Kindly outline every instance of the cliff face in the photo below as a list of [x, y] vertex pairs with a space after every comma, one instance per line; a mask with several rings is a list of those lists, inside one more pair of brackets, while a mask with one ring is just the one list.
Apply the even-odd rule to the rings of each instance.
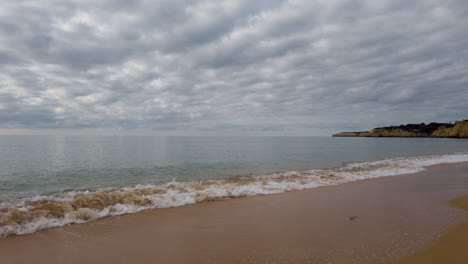
[[464, 120], [466, 121], [461, 121], [456, 123], [453, 128], [441, 128], [435, 131], [432, 135], [432, 136], [437, 137], [453, 137], [464, 138], [468, 138], [468, 120]]
[[370, 131], [360, 132], [344, 132], [333, 135], [335, 137], [430, 137], [453, 138], [468, 138], [468, 119], [463, 121], [459, 121], [454, 124], [446, 123], [415, 124], [411, 124], [396, 126], [384, 127], [376, 128]]

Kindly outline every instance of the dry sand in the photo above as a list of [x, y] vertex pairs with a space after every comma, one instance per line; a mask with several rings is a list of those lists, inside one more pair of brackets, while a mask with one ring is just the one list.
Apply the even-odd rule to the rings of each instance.
[[[34, 234], [0, 239], [0, 263], [308, 263], [392, 263], [407, 256], [436, 247], [451, 234], [466, 233], [466, 225], [459, 230], [454, 228], [467, 220], [467, 212], [449, 205], [450, 200], [468, 194], [468, 163], [435, 166], [422, 173], [389, 177], [276, 195], [260, 196], [202, 203], [178, 208], [151, 210], [131, 215], [103, 219], [95, 222], [42, 231]], [[409, 259], [407, 263], [429, 263], [416, 260]], [[468, 263], [468, 259], [462, 259], [467, 262], [442, 262], [447, 263]]]

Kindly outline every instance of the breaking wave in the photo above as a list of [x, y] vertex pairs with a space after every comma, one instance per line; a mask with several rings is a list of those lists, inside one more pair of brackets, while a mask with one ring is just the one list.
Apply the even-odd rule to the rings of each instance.
[[213, 180], [186, 182], [178, 182], [174, 181], [160, 185], [138, 185], [133, 187], [115, 188], [107, 188], [94, 191], [71, 191], [54, 195], [33, 197], [1, 202], [0, 207], [0, 237], [32, 233], [43, 229], [87, 222], [105, 217], [133, 213], [148, 209], [176, 207], [211, 200], [216, 200], [248, 196], [272, 194], [338, 184], [365, 179], [420, 172], [427, 166], [445, 163], [468, 162], [468, 154], [386, 159], [379, 161], [369, 162], [349, 163], [337, 168], [327, 169], [315, 169], [303, 171], [292, 171], [263, 175]]

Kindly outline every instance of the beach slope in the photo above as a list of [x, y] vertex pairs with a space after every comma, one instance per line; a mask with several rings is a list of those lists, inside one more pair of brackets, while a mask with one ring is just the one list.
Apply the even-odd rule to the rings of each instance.
[[[400, 262], [395, 264], [409, 264], [444, 263], [463, 264], [468, 263], [468, 253], [467, 249], [468, 241], [468, 220], [467, 222], [452, 229], [445, 235], [438, 239], [434, 245], [428, 249], [407, 258]], [[468, 195], [452, 200], [451, 204], [456, 207], [463, 209], [468, 213]]]
[[425, 171], [416, 174], [379, 178], [275, 195], [259, 196], [220, 201], [206, 202], [178, 208], [149, 210], [137, 214], [112, 217], [85, 224], [47, 230], [28, 235], [7, 237], [0, 240], [1, 263], [248, 263], [393, 263], [431, 247], [448, 231], [467, 220], [466, 211], [450, 206], [449, 201], [468, 194], [468, 162], [430, 167]]

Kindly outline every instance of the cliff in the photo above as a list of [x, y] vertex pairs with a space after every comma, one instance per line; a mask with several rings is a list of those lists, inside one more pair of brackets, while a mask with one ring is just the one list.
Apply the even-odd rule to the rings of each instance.
[[344, 132], [333, 135], [333, 137], [426, 137], [449, 138], [468, 138], [468, 119], [463, 121], [459, 121], [454, 124], [448, 123], [437, 123], [423, 124], [425, 123], [417, 124], [411, 124], [396, 126], [374, 128], [370, 131], [356, 132]]

